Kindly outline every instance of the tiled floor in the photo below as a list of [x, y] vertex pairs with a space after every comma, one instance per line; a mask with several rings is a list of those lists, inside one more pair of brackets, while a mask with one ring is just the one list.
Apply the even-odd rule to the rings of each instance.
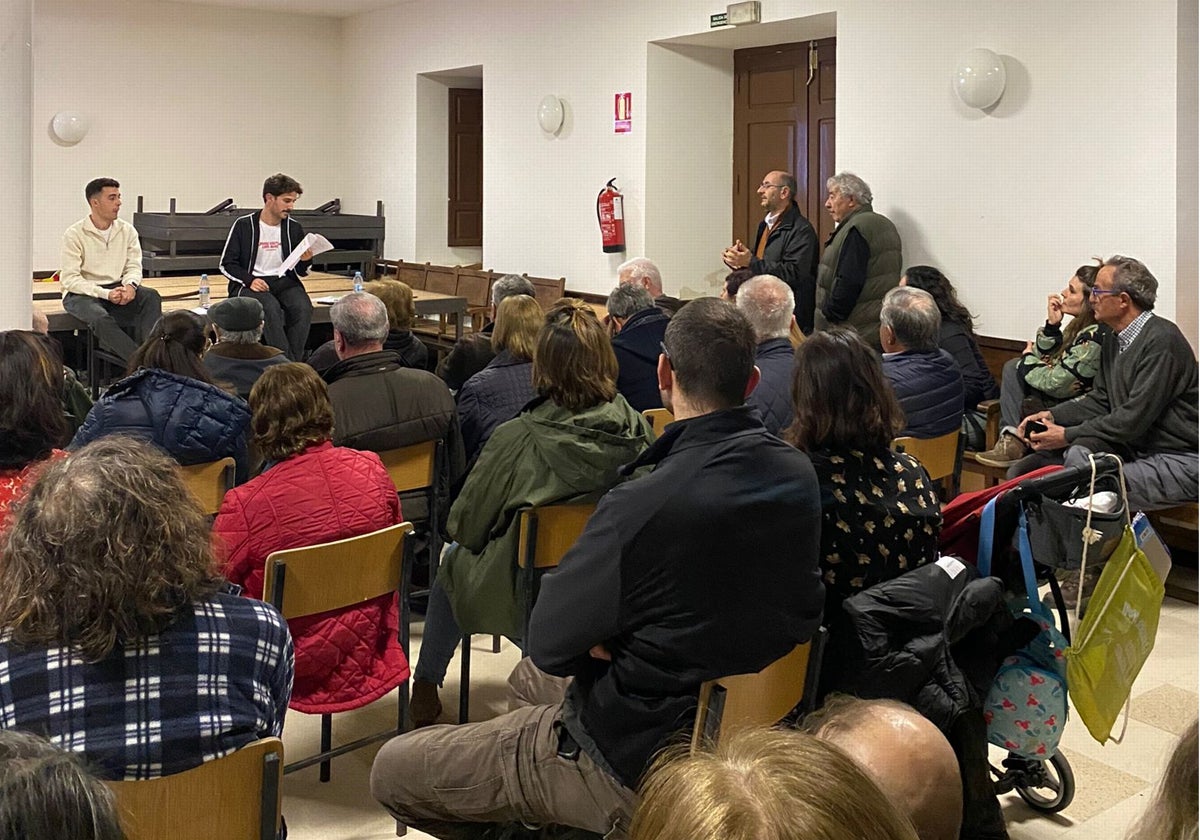
[[[1002, 798], [1012, 840], [1119, 840], [1146, 805], [1178, 733], [1196, 717], [1198, 705], [1198, 607], [1168, 598], [1164, 605], [1155, 650], [1137, 680], [1128, 729], [1122, 744], [1097, 745], [1077, 718], [1066, 728], [1062, 746], [1075, 774], [1077, 792], [1071, 805], [1061, 814], [1046, 817], [1031, 810], [1014, 792]], [[283, 806], [292, 840], [382, 840], [395, 836], [395, 823], [372, 800], [367, 784], [374, 749], [366, 749], [335, 760], [330, 784], [318, 783], [316, 766], [285, 777]], [[506, 641], [500, 654], [491, 654], [491, 637], [476, 636], [472, 648], [472, 720], [483, 720], [505, 711], [505, 679], [520, 656]], [[356, 712], [334, 716], [334, 743], [389, 726], [396, 715], [394, 695]], [[292, 712], [283, 737], [289, 758], [296, 758], [317, 750], [319, 720]], [[448, 723], [457, 710], [458, 659], [453, 662], [442, 697]], [[420, 840], [428, 836], [410, 829], [408, 837]], [[414, 648], [419, 647], [419, 631], [414, 633]]]

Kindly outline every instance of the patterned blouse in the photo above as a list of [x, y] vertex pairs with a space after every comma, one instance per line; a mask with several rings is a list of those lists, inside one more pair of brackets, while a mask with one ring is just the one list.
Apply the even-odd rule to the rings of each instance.
[[871, 452], [818, 450], [809, 454], [820, 484], [823, 514], [820, 564], [826, 589], [826, 624], [840, 614], [842, 600], [877, 583], [891, 579], [938, 558], [938, 539], [942, 520], [940, 504], [933, 484], [913, 456], [885, 449]]

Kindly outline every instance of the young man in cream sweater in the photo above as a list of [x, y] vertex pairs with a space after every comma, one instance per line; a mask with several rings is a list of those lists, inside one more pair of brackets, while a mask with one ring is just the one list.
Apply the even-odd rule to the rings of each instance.
[[142, 252], [137, 232], [132, 225], [118, 218], [121, 202], [120, 184], [112, 178], [97, 178], [88, 183], [84, 191], [91, 213], [67, 229], [63, 236], [60, 270], [64, 310], [88, 324], [102, 347], [124, 360], [128, 359], [151, 330], [161, 314], [161, 298], [155, 290], [142, 287]]

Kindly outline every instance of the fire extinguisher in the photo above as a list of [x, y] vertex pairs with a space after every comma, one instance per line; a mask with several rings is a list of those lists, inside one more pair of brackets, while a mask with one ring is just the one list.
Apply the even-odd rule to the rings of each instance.
[[621, 193], [614, 185], [615, 178], [610, 180], [597, 196], [596, 205], [597, 216], [602, 236], [603, 252], [608, 253], [625, 252], [625, 232], [623, 216], [623, 201]]

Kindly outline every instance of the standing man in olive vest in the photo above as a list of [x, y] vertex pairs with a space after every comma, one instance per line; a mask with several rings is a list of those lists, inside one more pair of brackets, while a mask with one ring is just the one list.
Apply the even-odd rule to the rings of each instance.
[[879, 335], [880, 313], [885, 293], [899, 284], [902, 266], [901, 241], [895, 226], [889, 219], [873, 211], [871, 189], [859, 176], [843, 172], [828, 179], [826, 208], [837, 226], [825, 246], [817, 273], [815, 326], [819, 330], [839, 325], [852, 328], [873, 347], [882, 352]]
[[755, 275], [769, 274], [780, 278], [792, 289], [795, 299], [795, 316], [798, 326], [807, 335], [813, 330], [818, 250], [816, 233], [811, 223], [801, 213], [795, 200], [797, 184], [793, 175], [782, 171], [772, 171], [765, 176], [757, 191], [766, 215], [758, 225], [753, 252], [739, 239], [722, 253], [723, 262], [731, 269], [749, 268]]

